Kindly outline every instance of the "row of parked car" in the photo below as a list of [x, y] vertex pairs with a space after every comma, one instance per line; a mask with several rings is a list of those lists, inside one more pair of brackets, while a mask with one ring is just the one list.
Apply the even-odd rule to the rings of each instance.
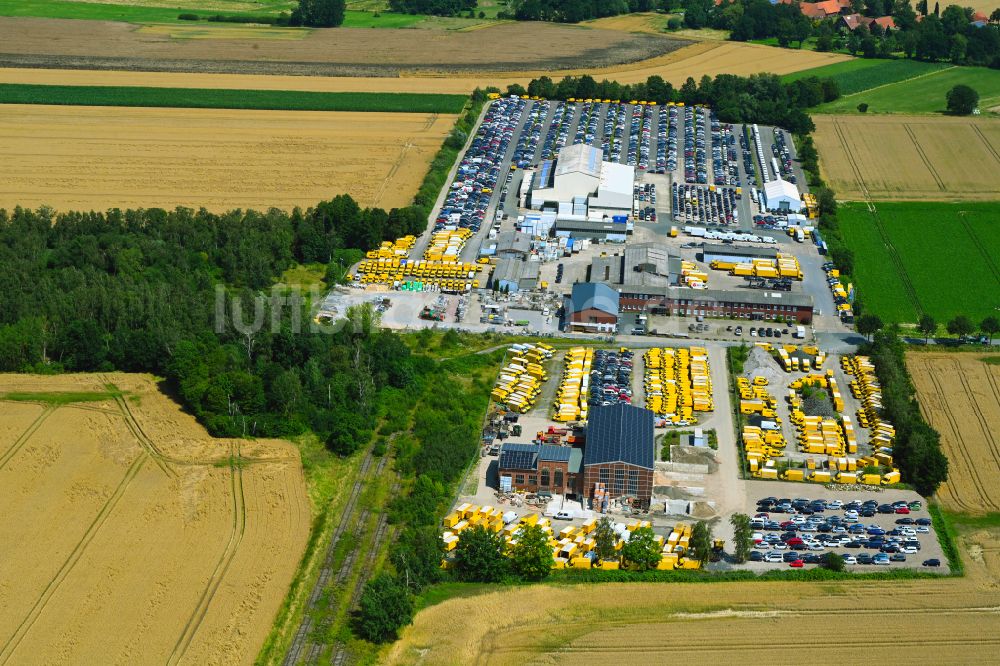
[[622, 150], [621, 149], [625, 131], [626, 115], [626, 105], [613, 103], [608, 105], [606, 113], [602, 143], [603, 154], [606, 161], [619, 162]]
[[752, 153], [750, 147], [749, 126], [744, 126], [743, 131], [740, 136], [739, 142], [741, 149], [744, 168], [747, 180], [747, 185], [751, 187], [757, 187], [759, 183], [756, 177], [756, 172], [754, 166]]
[[786, 132], [778, 128], [774, 128], [773, 141], [771, 146], [773, 156], [778, 162], [781, 178], [794, 184], [797, 183], [797, 179], [793, 172], [792, 166], [792, 162], [786, 139]]
[[532, 165], [541, 137], [542, 128], [551, 108], [551, 103], [547, 101], [536, 101], [532, 105], [527, 115], [525, 123], [519, 136], [517, 144], [512, 160], [512, 164], [522, 169]]
[[698, 110], [691, 107], [684, 107], [684, 161], [685, 181], [689, 183], [707, 184], [708, 180], [705, 124], [708, 118], [709, 110]]
[[542, 149], [542, 159], [552, 159], [556, 157], [559, 151], [565, 145], [569, 130], [568, 126], [573, 116], [572, 111], [567, 112], [568, 107], [565, 102], [557, 102], [552, 112], [552, 119]]
[[589, 102], [583, 104], [580, 118], [574, 140], [574, 144], [581, 144], [594, 145], [602, 108], [600, 104]]
[[706, 185], [679, 184], [675, 182], [672, 186], [672, 208], [674, 220], [687, 223], [731, 225], [739, 223], [738, 196], [733, 188], [721, 188], [711, 189]]
[[713, 111], [710, 116], [711, 121], [712, 156], [713, 166], [713, 181], [715, 185], [726, 185], [739, 186], [740, 182], [738, 167], [736, 163], [735, 138], [731, 125], [719, 123]]
[[656, 157], [653, 173], [663, 174], [677, 168], [677, 123], [678, 111], [676, 107], [665, 107], [661, 106], [658, 110]]
[[604, 406], [631, 402], [632, 389], [633, 352], [623, 348], [617, 352], [612, 350], [596, 350], [592, 359], [590, 386], [590, 396], [588, 401], [591, 406]]
[[494, 189], [500, 177], [500, 168], [526, 105], [526, 100], [514, 98], [502, 98], [494, 102], [488, 107], [483, 121], [458, 167], [455, 179], [449, 189], [435, 222], [435, 230], [451, 227], [469, 228], [474, 232], [478, 231], [482, 223]]
[[[918, 555], [921, 549], [920, 537], [930, 533], [932, 521], [927, 517], [911, 518], [908, 513], [921, 510], [921, 503], [901, 501], [881, 504], [873, 499], [844, 502], [840, 500], [781, 499], [770, 497], [757, 502], [758, 511], [751, 520], [751, 527], [757, 530], [753, 535], [754, 549], [749, 556], [751, 561], [789, 564], [793, 566], [821, 563], [824, 552], [833, 552], [837, 549], [854, 550], [873, 550], [877, 553], [840, 553], [846, 564], [865, 564], [884, 565], [907, 562], [907, 556]], [[861, 519], [881, 515], [897, 516], [895, 526], [887, 528], [875, 523], [864, 524]], [[940, 566], [940, 560], [932, 558], [922, 562], [927, 567]], [[789, 513], [790, 518], [783, 520], [774, 516]]]

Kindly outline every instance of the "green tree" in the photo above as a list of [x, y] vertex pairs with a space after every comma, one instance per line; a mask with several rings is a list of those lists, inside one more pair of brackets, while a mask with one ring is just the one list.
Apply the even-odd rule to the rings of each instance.
[[920, 317], [918, 324], [918, 330], [924, 334], [925, 343], [927, 343], [930, 336], [935, 334], [937, 330], [937, 322], [930, 314], [925, 314]]
[[384, 573], [366, 583], [359, 605], [357, 624], [358, 633], [367, 640], [377, 643], [389, 642], [398, 638], [398, 630], [412, 621], [414, 610], [413, 598], [403, 585], [392, 575]]
[[844, 558], [839, 554], [835, 552], [827, 552], [823, 558], [823, 567], [832, 571], [840, 572], [844, 571], [845, 567]]
[[966, 37], [960, 34], [955, 34], [950, 38], [949, 59], [954, 65], [960, 65], [964, 63], [966, 59], [966, 54], [968, 45], [968, 41]]
[[864, 314], [857, 319], [856, 325], [857, 331], [866, 337], [866, 339], [871, 339], [871, 335], [883, 327], [883, 322], [877, 315], [871, 314]]
[[661, 547], [655, 540], [655, 535], [650, 527], [635, 529], [629, 539], [622, 547], [622, 556], [624, 561], [637, 570], [644, 571], [655, 568], [661, 560]]
[[344, 22], [346, 4], [346, 0], [299, 0], [299, 4], [292, 12], [291, 19], [292, 25], [302, 25], [316, 27], [338, 27]]
[[1000, 318], [993, 316], [988, 316], [981, 321], [980, 330], [987, 335], [989, 344], [992, 344], [992, 339], [1000, 330]]
[[598, 560], [603, 561], [611, 560], [617, 558], [617, 551], [615, 547], [617, 540], [617, 536], [614, 531], [612, 522], [606, 515], [598, 521], [594, 532], [595, 544], [594, 551]]
[[862, 102], [857, 105], [857, 109], [861, 114], [866, 113], [870, 106], [866, 103]]
[[516, 541], [510, 548], [510, 563], [514, 573], [524, 580], [529, 581], [538, 581], [548, 576], [551, 571], [554, 561], [552, 548], [549, 543], [548, 534], [538, 525], [525, 525], [520, 528], [517, 534]]
[[947, 108], [948, 113], [954, 115], [969, 115], [974, 111], [979, 101], [979, 96], [978, 92], [969, 86], [963, 84], [959, 84], [950, 89], [946, 96]]
[[730, 522], [734, 530], [734, 556], [737, 563], [742, 563], [746, 561], [753, 546], [753, 534], [749, 516], [741, 513], [736, 513], [730, 518]]
[[694, 526], [689, 544], [692, 557], [704, 563], [709, 563], [712, 550], [712, 528], [704, 521], [698, 521]]
[[508, 576], [509, 562], [504, 553], [505, 543], [501, 536], [481, 525], [477, 525], [462, 532], [455, 550], [455, 574], [459, 580], [467, 582], [500, 582]]
[[444, 554], [444, 546], [436, 526], [426, 526], [422, 527], [407, 527], [396, 540], [391, 551], [390, 558], [401, 582], [408, 586], [411, 591], [418, 592], [426, 586], [437, 582], [441, 576], [441, 560]]
[[947, 329], [949, 333], [963, 339], [974, 331], [974, 327], [970, 319], [962, 314], [954, 318], [947, 323]]

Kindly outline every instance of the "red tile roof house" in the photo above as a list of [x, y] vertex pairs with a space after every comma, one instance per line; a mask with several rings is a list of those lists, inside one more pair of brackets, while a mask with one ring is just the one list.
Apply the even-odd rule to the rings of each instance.
[[852, 32], [860, 26], [863, 25], [871, 29], [873, 24], [877, 24], [885, 31], [896, 28], [893, 17], [889, 16], [876, 18], [866, 17], [859, 14], [851, 14], [841, 17], [840, 25]]
[[[833, 16], [839, 15], [845, 7], [843, 0], [823, 0], [822, 2], [810, 3], [800, 3], [800, 9], [801, 13], [809, 18], [818, 20]], [[849, 10], [851, 6], [848, 1], [845, 6]]]

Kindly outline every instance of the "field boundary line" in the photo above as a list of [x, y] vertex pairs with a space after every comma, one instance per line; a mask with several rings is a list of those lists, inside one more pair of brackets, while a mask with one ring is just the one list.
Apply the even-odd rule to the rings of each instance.
[[958, 211], [958, 217], [966, 232], [973, 242], [984, 261], [998, 283], [1000, 285], [1000, 271], [993, 259], [987, 251], [985, 246], [972, 227], [966, 218], [966, 211]]
[[926, 155], [916, 135], [909, 124], [902, 124], [904, 130], [912, 140], [914, 147], [927, 169], [934, 179], [937, 184], [939, 189], [943, 191], [948, 191], [944, 183], [940, 176], [934, 168], [929, 159]]
[[41, 595], [27, 615], [0, 650], [0, 664], [5, 664], [9, 662], [13, 654], [44, 610], [47, 604], [81, 559], [86, 549], [93, 540], [150, 456], [143, 450], [131, 463], [112, 495], [104, 504], [79, 541], [67, 557], [60, 568], [46, 586]]
[[853, 93], [841, 96], [841, 99], [848, 98], [868, 93], [873, 91], [907, 82], [922, 78], [931, 77], [956, 68], [955, 65], [910, 77], [896, 81], [882, 84]]
[[888, 232], [885, 228], [864, 179], [861, 171], [855, 160], [842, 127], [838, 119], [834, 119], [833, 125], [846, 157], [851, 168], [854, 172], [866, 205], [873, 220], [874, 225], [884, 244], [891, 262], [892, 262], [907, 294], [918, 315], [923, 314], [924, 310], [903, 262], [892, 242]]
[[41, 414], [31, 423], [13, 443], [0, 457], [0, 469], [3, 469], [6, 465], [18, 452], [23, 446], [57, 408], [56, 406], [49, 405], [44, 408]]
[[241, 449], [240, 444], [230, 444], [230, 483], [232, 495], [233, 518], [230, 538], [206, 586], [203, 590], [198, 602], [167, 662], [169, 664], [177, 664], [185, 654], [202, 624], [216, 593], [238, 552], [246, 530], [246, 508], [242, 476]]

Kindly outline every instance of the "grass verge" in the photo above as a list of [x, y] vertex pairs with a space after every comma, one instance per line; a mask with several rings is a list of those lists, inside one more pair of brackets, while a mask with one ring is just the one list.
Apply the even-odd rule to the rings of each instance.
[[0, 395], [0, 400], [23, 402], [42, 403], [52, 405], [63, 405], [75, 403], [98, 402], [114, 399], [122, 394], [119, 392], [107, 391], [105, 392], [13, 392]]
[[127, 86], [76, 86], [21, 84], [0, 84], [0, 103], [16, 104], [72, 105], [134, 107], [201, 108], [362, 112], [460, 113], [469, 99], [463, 95], [401, 93], [327, 92], [135, 87]]
[[936, 502], [928, 502], [928, 510], [932, 519], [936, 536], [948, 561], [949, 567], [953, 575], [959, 576], [964, 575], [964, 567], [957, 544], [958, 534], [949, 517]]

